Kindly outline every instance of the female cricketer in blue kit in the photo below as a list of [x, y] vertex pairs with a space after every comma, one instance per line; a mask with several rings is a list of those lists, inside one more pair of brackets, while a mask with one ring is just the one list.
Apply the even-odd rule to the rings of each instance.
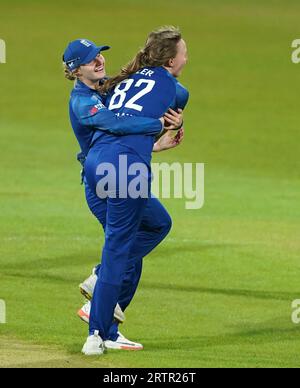
[[[150, 121], [144, 123], [143, 134], [134, 127], [128, 137], [123, 127], [118, 133], [124, 135], [120, 137], [109, 134], [108, 130], [113, 132], [112, 126], [117, 121], [123, 118], [121, 126], [128, 120], [132, 119], [132, 125], [139, 125], [132, 116], [145, 116], [157, 118], [161, 116], [172, 106], [176, 107], [181, 92], [182, 109], [187, 101], [187, 94], [182, 91], [175, 78], [181, 71], [186, 61], [186, 47], [178, 30], [159, 30], [149, 37], [146, 47], [137, 57], [131, 69], [127, 68], [122, 74], [108, 82], [108, 87], [118, 84], [108, 100], [109, 109], [119, 114], [119, 118], [110, 116], [110, 125], [103, 124], [103, 116], [112, 113], [106, 110], [91, 85], [95, 86], [97, 77], [91, 79], [91, 73], [87, 73], [86, 57], [82, 63], [83, 54], [73, 46], [67, 49], [64, 56], [64, 61], [76, 69], [80, 66], [79, 86], [73, 90], [70, 105], [70, 114], [73, 127], [82, 149], [88, 155], [85, 163], [86, 185], [86, 197], [91, 210], [103, 225], [106, 239], [94, 294], [90, 319], [90, 334], [82, 350], [87, 355], [103, 353], [104, 346], [117, 341], [112, 332], [112, 321], [115, 307], [118, 302], [124, 311], [133, 297], [141, 272], [142, 259], [160, 243], [170, 230], [171, 220], [164, 208], [155, 198], [150, 198], [150, 170], [151, 152], [169, 142], [168, 149], [180, 142], [182, 131], [176, 141], [168, 137], [154, 144], [156, 130], [151, 131], [148, 126]], [[119, 155], [128, 157], [128, 165], [138, 162], [146, 164], [148, 175], [144, 177], [149, 186], [148, 197], [132, 198], [118, 196], [120, 187], [115, 188], [114, 195], [109, 195], [104, 202], [96, 196], [99, 177], [96, 172], [100, 164], [110, 162], [119, 172]], [[104, 71], [104, 60], [98, 62], [96, 57], [92, 64], [94, 73]], [[160, 51], [161, 58], [150, 57], [163, 43], [168, 46], [164, 57]], [[167, 120], [174, 126], [178, 119], [175, 113], [167, 116]], [[133, 84], [137, 87], [145, 84], [143, 90], [131, 88]], [[79, 43], [86, 47], [93, 44], [87, 41]], [[150, 70], [136, 71], [146, 66], [151, 66]], [[128, 176], [129, 185], [133, 178]], [[108, 46], [101, 46], [99, 52]], [[124, 81], [129, 76], [131, 82]], [[79, 58], [77, 66], [73, 64]], [[89, 133], [92, 127], [95, 133]], [[89, 76], [86, 83], [85, 74]], [[83, 136], [87, 141], [83, 144]], [[102, 120], [96, 117], [102, 115]]]

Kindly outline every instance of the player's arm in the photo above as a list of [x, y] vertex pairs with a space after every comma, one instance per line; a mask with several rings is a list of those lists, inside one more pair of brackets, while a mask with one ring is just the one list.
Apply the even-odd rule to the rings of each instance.
[[172, 104], [168, 112], [164, 115], [165, 121], [171, 126], [168, 129], [176, 130], [181, 128], [183, 124], [183, 111], [185, 108], [188, 102], [189, 98], [189, 91], [182, 85], [178, 82], [177, 81], [176, 88], [176, 95]]
[[163, 120], [136, 116], [129, 116], [119, 117], [109, 110], [102, 104], [98, 102], [96, 104], [91, 98], [81, 97], [81, 98], [77, 96], [72, 103], [72, 107], [75, 114], [81, 125], [92, 127], [99, 130], [109, 132], [116, 135], [142, 134], [151, 135], [159, 134], [163, 128]]
[[[174, 148], [181, 144], [184, 138], [183, 117], [183, 111], [187, 104], [189, 99], [189, 92], [184, 86], [177, 82], [176, 89], [176, 95], [170, 109], [164, 116], [165, 122], [165, 131], [156, 141], [154, 145], [153, 152], [159, 152], [170, 149]], [[174, 135], [174, 130], [179, 130], [175, 136]]]
[[[154, 145], [153, 150], [153, 152], [159, 152], [167, 150], [174, 148], [178, 146], [183, 142], [184, 138], [184, 128], [182, 127], [177, 133], [172, 130], [167, 131]], [[173, 134], [176, 133], [175, 135]]]
[[184, 134], [183, 123], [183, 113], [182, 109], [178, 109], [178, 113], [172, 109], [169, 109], [168, 113], [165, 114], [164, 119], [165, 121], [164, 130], [158, 137], [157, 135], [156, 141], [153, 148], [153, 152], [159, 152], [177, 147], [179, 145], [182, 143]]
[[168, 125], [165, 124], [164, 131], [161, 135], [157, 137], [156, 141], [153, 148], [153, 152], [159, 152], [174, 148], [181, 144], [183, 140], [184, 136], [183, 119], [183, 113], [180, 108], [178, 113], [170, 109], [169, 112], [168, 117], [164, 116], [165, 121]]

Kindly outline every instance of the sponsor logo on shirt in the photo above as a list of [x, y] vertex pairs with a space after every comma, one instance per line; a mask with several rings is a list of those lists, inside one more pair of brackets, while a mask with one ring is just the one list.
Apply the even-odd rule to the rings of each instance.
[[91, 110], [90, 109], [90, 114], [93, 115], [97, 114], [99, 110], [103, 109], [104, 108], [106, 107], [101, 103], [96, 104], [98, 105], [93, 106]]

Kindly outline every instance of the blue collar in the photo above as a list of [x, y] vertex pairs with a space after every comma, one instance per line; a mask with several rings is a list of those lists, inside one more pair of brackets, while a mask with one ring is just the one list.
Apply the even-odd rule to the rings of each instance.
[[87, 92], [92, 93], [97, 93], [97, 91], [96, 90], [91, 88], [81, 81], [79, 80], [77, 80], [75, 84], [74, 89], [78, 90], [79, 91]]

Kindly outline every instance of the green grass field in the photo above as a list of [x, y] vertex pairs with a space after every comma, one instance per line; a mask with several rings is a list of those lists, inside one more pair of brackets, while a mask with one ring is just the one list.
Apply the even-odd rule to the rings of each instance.
[[[300, 1], [254, 0], [189, 0], [168, 2], [131, 0], [73, 2], [2, 0], [0, 7], [0, 36], [7, 44], [7, 64], [0, 64], [0, 133], [1, 155], [0, 184], [0, 298], [6, 301], [8, 323], [0, 325], [0, 366], [77, 367], [300, 367], [300, 327], [291, 322], [291, 302], [300, 298], [300, 269], [299, 250], [300, 211], [299, 112], [300, 66], [291, 62], [291, 42], [299, 36]], [[183, 200], [164, 200], [174, 221], [173, 230], [164, 243], [145, 260], [143, 278], [138, 292], [127, 313], [127, 320], [121, 330], [125, 335], [144, 344], [143, 352], [110, 352], [102, 358], [84, 358], [80, 353], [88, 329], [75, 315], [82, 302], [77, 286], [99, 259], [103, 240], [102, 231], [88, 211], [79, 182], [79, 167], [75, 159], [78, 147], [70, 129], [67, 104], [72, 84], [64, 79], [61, 70], [61, 56], [67, 42], [78, 37], [86, 37], [113, 47], [106, 55], [108, 72], [112, 75], [135, 54], [149, 31], [163, 24], [180, 25], [189, 47], [189, 62], [181, 80], [191, 91], [191, 102], [185, 115], [186, 139], [181, 148], [154, 156], [154, 161], [204, 162], [206, 166], [205, 207], [198, 211], [186, 211]]]

